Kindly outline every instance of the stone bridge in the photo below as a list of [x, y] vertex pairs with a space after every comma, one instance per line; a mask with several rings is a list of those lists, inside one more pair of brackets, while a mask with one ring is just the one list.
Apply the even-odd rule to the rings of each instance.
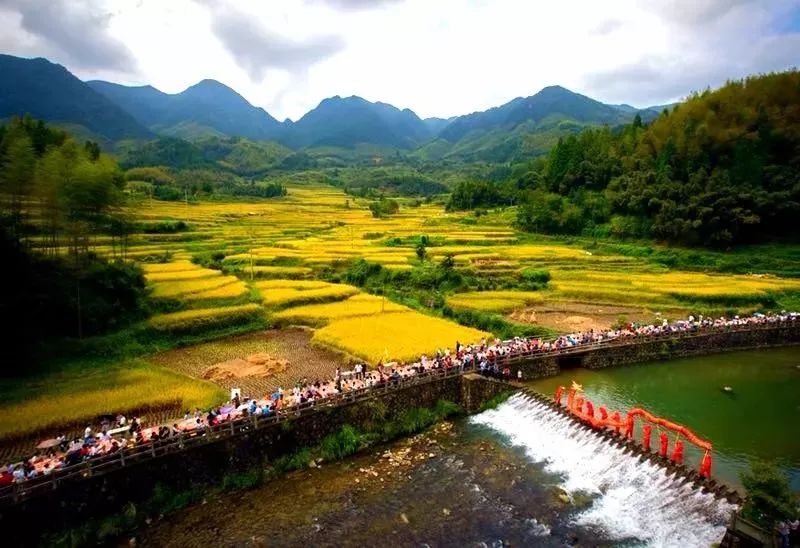
[[[415, 407], [430, 407], [442, 399], [458, 403], [469, 413], [477, 413], [485, 402], [501, 393], [525, 388], [518, 384], [500, 381], [455, 369], [437, 370], [393, 384], [341, 394], [330, 400], [289, 410], [268, 418], [244, 418], [209, 428], [203, 436], [179, 437], [143, 445], [87, 461], [44, 477], [10, 486], [0, 491], [0, 521], [7, 538], [26, 544], [46, 519], [55, 529], [69, 527], [90, 517], [118, 511], [127, 503], [147, 500], [158, 483], [178, 490], [216, 481], [227, 473], [247, 470], [305, 447], [316, 445], [326, 436], [348, 424], [365, 430], [377, 420], [393, 420], [404, 410]], [[800, 322], [652, 337], [638, 337], [552, 352], [506, 357], [501, 361], [511, 367], [514, 378], [518, 369], [526, 380], [556, 375], [563, 369], [578, 367], [598, 368], [737, 350], [800, 344]], [[610, 432], [596, 432], [607, 440], [671, 469], [718, 496], [735, 500], [738, 495], [711, 481], [703, 480], [693, 472], [643, 452], [639, 446]], [[552, 405], [548, 398], [527, 389], [529, 394]]]
[[517, 355], [504, 360], [511, 368], [515, 376], [517, 370], [522, 371], [524, 381], [558, 375], [563, 370], [578, 368], [598, 369], [615, 366], [637, 364], [719, 353], [729, 351], [776, 347], [800, 344], [800, 319], [781, 323], [750, 326], [730, 327], [683, 333], [652, 336], [636, 336], [603, 343], [587, 344], [552, 352]]

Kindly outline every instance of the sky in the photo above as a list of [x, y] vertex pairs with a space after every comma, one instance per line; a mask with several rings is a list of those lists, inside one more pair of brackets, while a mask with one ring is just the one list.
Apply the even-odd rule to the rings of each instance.
[[625, 103], [640, 107], [674, 102], [691, 93], [751, 74], [795, 68], [800, 64], [800, 0], [240, 0], [0, 0], [0, 52], [27, 57], [44, 57], [61, 64], [82, 79], [102, 79], [129, 85], [149, 84], [174, 94], [205, 78], [220, 80], [277, 118], [298, 119], [326, 97], [355, 95], [413, 110], [421, 117], [447, 117], [483, 110], [556, 84], [608, 103]]

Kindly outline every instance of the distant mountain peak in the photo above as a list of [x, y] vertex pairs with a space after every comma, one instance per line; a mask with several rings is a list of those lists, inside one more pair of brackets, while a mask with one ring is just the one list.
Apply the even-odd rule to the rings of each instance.
[[551, 85], [542, 89], [532, 96], [515, 98], [505, 104], [488, 110], [459, 117], [444, 127], [439, 136], [453, 144], [469, 135], [474, 137], [498, 130], [511, 131], [524, 124], [535, 126], [555, 117], [581, 124], [614, 124], [621, 123], [633, 117], [620, 109], [602, 103], [591, 98], [567, 89], [559, 85]]
[[224, 97], [233, 98], [239, 100], [246, 101], [246, 99], [233, 89], [223, 83], [213, 79], [204, 79], [183, 91], [178, 95], [191, 96], [193, 95], [220, 98]]
[[77, 124], [97, 135], [113, 140], [128, 138], [147, 138], [153, 135], [121, 107], [76, 77], [63, 66], [41, 58], [30, 59], [0, 54], [0, 104], [0, 118], [26, 114], [55, 123]]
[[343, 98], [337, 95], [322, 100], [317, 107], [306, 114], [291, 126], [291, 132], [286, 138], [290, 144], [300, 147], [323, 145], [350, 147], [363, 143], [410, 148], [417, 146], [433, 135], [428, 126], [409, 109], [401, 110], [387, 103], [369, 101], [357, 95], [353, 95]]
[[564, 93], [574, 94], [574, 92], [560, 85], [551, 85], [545, 87], [540, 90], [537, 94]]
[[191, 139], [210, 134], [219, 134], [257, 139], [275, 139], [282, 131], [282, 125], [260, 107], [255, 107], [233, 89], [223, 83], [213, 79], [204, 79], [176, 94], [165, 94], [151, 87], [128, 87], [101, 81], [88, 82], [90, 86], [129, 112], [141, 123], [158, 132]]

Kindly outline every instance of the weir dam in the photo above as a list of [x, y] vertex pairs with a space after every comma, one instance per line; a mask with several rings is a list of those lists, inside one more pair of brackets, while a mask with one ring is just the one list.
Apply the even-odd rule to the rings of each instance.
[[[691, 471], [651, 458], [612, 434], [593, 431], [574, 418], [554, 409], [548, 397], [522, 390], [521, 386], [451, 369], [356, 394], [343, 394], [337, 400], [263, 419], [246, 418], [210, 429], [205, 435], [147, 444], [61, 470], [46, 478], [11, 486], [0, 493], [0, 522], [11, 538], [23, 541], [40, 527], [43, 515], [56, 528], [70, 526], [97, 515], [120, 510], [126, 503], [145, 500], [159, 483], [180, 490], [219, 478], [227, 472], [246, 470], [320, 441], [346, 424], [362, 429], [377, 419], [390, 420], [407, 408], [432, 406], [441, 399], [458, 403], [468, 413], [477, 413], [488, 399], [510, 390], [521, 392], [499, 408], [475, 418], [494, 417], [495, 426], [509, 435], [524, 438], [527, 449], [551, 462], [555, 470], [568, 476], [568, 485], [644, 498], [641, 490], [668, 492], [670, 503], [687, 511], [683, 518], [718, 523], [729, 517], [733, 507], [727, 499], [735, 500], [734, 494], [714, 484], [702, 481]], [[569, 349], [556, 353], [505, 358], [514, 373], [522, 370], [524, 379], [540, 378], [574, 367], [595, 368], [734, 350], [800, 344], [800, 326], [793, 322], [788, 325], [771, 325], [629, 340]], [[580, 485], [587, 477], [571, 471], [584, 470], [598, 480], [593, 486]], [[560, 448], [556, 453], [542, 454], [530, 447]], [[660, 512], [669, 512], [663, 503]]]

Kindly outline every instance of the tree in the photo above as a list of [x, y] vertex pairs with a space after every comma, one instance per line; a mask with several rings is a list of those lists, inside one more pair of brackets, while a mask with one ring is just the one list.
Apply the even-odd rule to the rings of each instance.
[[18, 234], [22, 220], [22, 206], [24, 199], [31, 190], [36, 159], [32, 142], [29, 136], [22, 130], [13, 127], [5, 136], [3, 147], [5, 151], [0, 168], [0, 183], [2, 183], [2, 191], [9, 199], [8, 207], [13, 234]]
[[379, 200], [371, 203], [369, 208], [374, 218], [381, 218], [397, 213], [399, 210], [399, 205], [397, 201], [392, 199], [382, 198]]
[[446, 254], [442, 259], [440, 263], [440, 267], [445, 270], [449, 271], [454, 269], [455, 263], [454, 256], [451, 254]]
[[427, 250], [425, 242], [420, 241], [417, 245], [415, 249], [416, 254], [417, 258], [421, 261], [425, 260], [427, 256]]
[[84, 145], [84, 148], [88, 156], [91, 161], [95, 161], [99, 159], [101, 151], [100, 147], [98, 143], [93, 141], [87, 140]]
[[773, 463], [757, 461], [750, 463], [750, 469], [741, 474], [742, 483], [747, 492], [746, 500], [741, 513], [747, 518], [767, 526], [771, 529], [777, 521], [791, 518], [795, 516], [798, 499], [791, 491], [787, 476]]

